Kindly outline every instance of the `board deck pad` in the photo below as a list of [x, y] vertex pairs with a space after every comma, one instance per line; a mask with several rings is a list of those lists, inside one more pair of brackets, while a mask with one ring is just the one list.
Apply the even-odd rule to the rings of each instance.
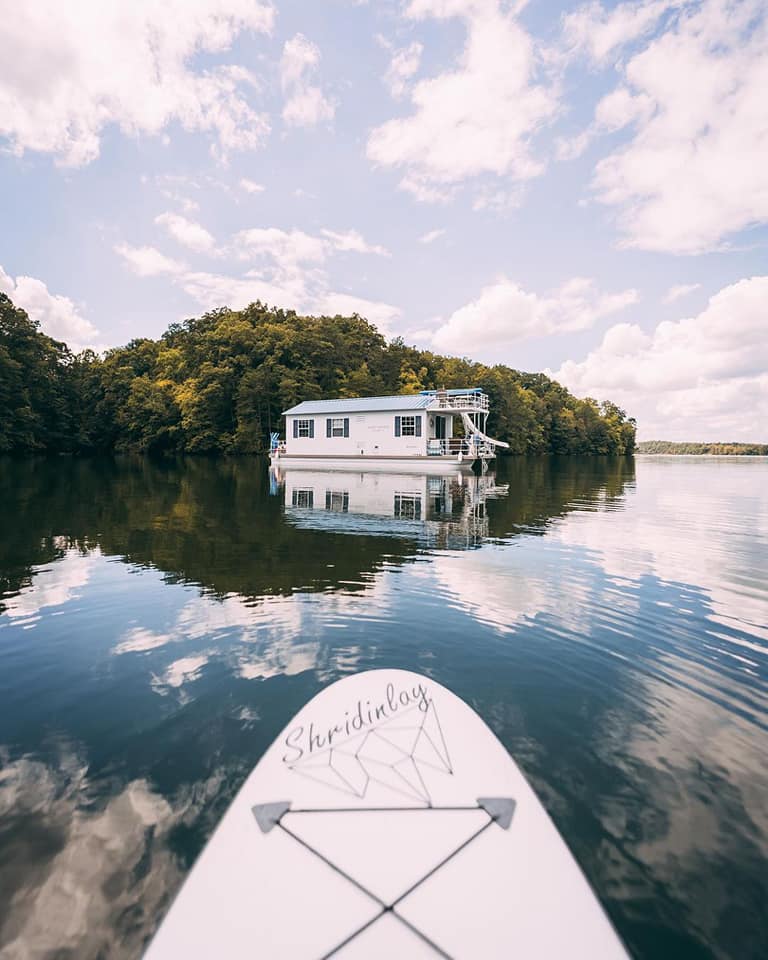
[[254, 769], [196, 863], [145, 955], [146, 960], [201, 960], [214, 957], [239, 958], [435, 958], [627, 958], [627, 954], [570, 852], [516, 764], [477, 714], [454, 694], [427, 677], [405, 671], [378, 670], [352, 675], [324, 689], [295, 716]]

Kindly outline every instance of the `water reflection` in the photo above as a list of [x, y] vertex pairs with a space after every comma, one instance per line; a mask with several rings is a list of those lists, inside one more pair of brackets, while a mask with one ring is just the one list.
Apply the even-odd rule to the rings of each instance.
[[7, 958], [138, 956], [142, 950], [146, 926], [168, 907], [172, 893], [182, 881], [183, 867], [171, 844], [174, 832], [199, 819], [204, 808], [222, 788], [223, 774], [217, 772], [204, 782], [181, 790], [169, 801], [141, 778], [121, 785], [91, 782], [87, 764], [70, 745], [61, 744], [58, 758], [49, 764], [27, 757], [4, 763], [0, 776], [0, 848], [13, 869], [13, 882], [0, 885], [3, 907], [0, 917], [0, 943]]
[[389, 473], [384, 471], [362, 472], [327, 471], [283, 468], [272, 468], [272, 490], [277, 496], [284, 487], [285, 510], [288, 520], [298, 528], [338, 532], [355, 535], [397, 536], [406, 538], [435, 549], [467, 549], [477, 547], [490, 535], [486, 505], [488, 500], [508, 496], [509, 484], [497, 484], [493, 473], [480, 476], [473, 474], [426, 475]]
[[417, 669], [450, 686], [477, 709], [521, 763], [637, 956], [758, 958], [765, 955], [768, 843], [765, 731], [768, 726], [768, 463], [542, 459], [501, 461], [496, 478], [408, 477], [304, 471], [271, 477], [259, 461], [0, 461], [0, 495], [5, 505], [0, 565], [0, 951], [15, 960], [52, 956], [135, 958], [229, 799], [283, 724], [322, 685], [351, 671], [388, 665]]

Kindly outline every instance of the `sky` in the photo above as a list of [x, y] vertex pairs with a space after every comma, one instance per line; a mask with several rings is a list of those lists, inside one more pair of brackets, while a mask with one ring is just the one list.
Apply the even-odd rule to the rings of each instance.
[[424, 348], [550, 374], [578, 395], [613, 400], [638, 420], [639, 439], [768, 441], [768, 0], [641, 0], [623, 3], [486, 0], [114, 0], [35, 0], [0, 20], [0, 87], [0, 287], [50, 334], [75, 348], [105, 349], [139, 337], [158, 337], [169, 324], [224, 305], [237, 308], [255, 300], [305, 313], [360, 313], [384, 332]]

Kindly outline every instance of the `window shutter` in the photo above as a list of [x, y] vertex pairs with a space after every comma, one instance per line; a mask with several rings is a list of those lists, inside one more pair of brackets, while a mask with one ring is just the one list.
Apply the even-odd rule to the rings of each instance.
[[422, 419], [420, 415], [415, 418], [415, 436], [420, 437], [422, 436]]
[[309, 436], [310, 438], [314, 438], [314, 419], [310, 419], [309, 424]]
[[395, 420], [395, 436], [397, 437], [401, 436], [401, 417], [396, 415]]
[[349, 437], [349, 418], [344, 418], [344, 422], [343, 433], [344, 437]]
[[293, 420], [293, 437], [296, 438], [298, 437], [298, 421], [295, 417]]
[[332, 434], [332, 419], [327, 417], [326, 422], [326, 436], [331, 438]]

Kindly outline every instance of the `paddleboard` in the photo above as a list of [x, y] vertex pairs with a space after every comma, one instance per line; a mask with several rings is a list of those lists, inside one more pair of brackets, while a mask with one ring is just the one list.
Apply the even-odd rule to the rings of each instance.
[[254, 958], [366, 960], [402, 958], [577, 958], [626, 960], [626, 952], [579, 867], [521, 771], [481, 718], [457, 696], [427, 677], [401, 670], [375, 670], [350, 676], [324, 689], [291, 720], [248, 778], [194, 866], [145, 954], [145, 960], [250, 960]]

